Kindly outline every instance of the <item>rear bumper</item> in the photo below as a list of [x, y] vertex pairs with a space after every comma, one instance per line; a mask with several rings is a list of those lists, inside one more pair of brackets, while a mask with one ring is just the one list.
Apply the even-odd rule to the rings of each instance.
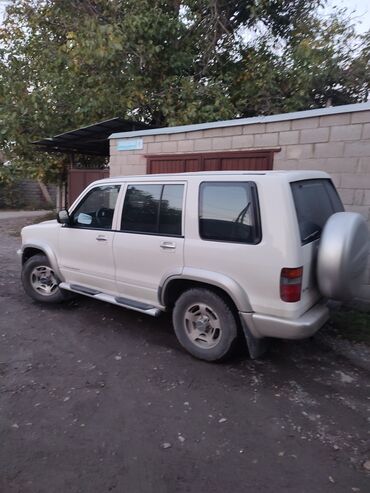
[[240, 315], [253, 335], [258, 338], [267, 337], [271, 337], [287, 339], [303, 339], [311, 336], [321, 328], [329, 318], [329, 311], [324, 301], [315, 305], [300, 317], [292, 320], [254, 313], [246, 313], [240, 312]]

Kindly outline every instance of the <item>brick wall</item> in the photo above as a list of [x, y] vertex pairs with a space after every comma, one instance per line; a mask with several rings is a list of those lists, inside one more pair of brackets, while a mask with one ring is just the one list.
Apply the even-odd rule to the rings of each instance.
[[[122, 152], [117, 150], [117, 140], [111, 139], [110, 175], [146, 174], [146, 155], [173, 153], [186, 153], [275, 148], [274, 169], [286, 169], [291, 170], [314, 169], [328, 171], [338, 189], [347, 210], [361, 213], [370, 225], [370, 110], [347, 113], [341, 113], [265, 123], [259, 123], [170, 134], [143, 136], [144, 148], [138, 151]], [[370, 260], [362, 296], [370, 301]]]

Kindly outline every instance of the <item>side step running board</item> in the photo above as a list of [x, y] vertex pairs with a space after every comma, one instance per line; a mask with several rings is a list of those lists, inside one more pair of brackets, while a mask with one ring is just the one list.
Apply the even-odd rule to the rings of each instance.
[[117, 304], [125, 306], [129, 306], [133, 308], [139, 309], [144, 311], [149, 310], [153, 308], [152, 306], [141, 302], [136, 301], [121, 297], [116, 297], [115, 300]]
[[[70, 287], [70, 289], [76, 292], [79, 292], [88, 295], [90, 295], [94, 296], [100, 293], [98, 290], [95, 290], [91, 288], [75, 284], [71, 284]], [[64, 288], [62, 289], [66, 289], [68, 288]]]
[[121, 297], [116, 297], [85, 286], [75, 284], [71, 284], [64, 282], [59, 284], [59, 288], [85, 295], [98, 300], [103, 301], [119, 306], [123, 307], [149, 315], [156, 317], [161, 313], [160, 309], [150, 305], [140, 302]]

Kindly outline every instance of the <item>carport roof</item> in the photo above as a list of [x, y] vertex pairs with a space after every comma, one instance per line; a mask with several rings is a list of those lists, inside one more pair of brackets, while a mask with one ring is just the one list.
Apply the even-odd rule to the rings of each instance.
[[32, 142], [32, 144], [36, 145], [38, 150], [48, 152], [76, 153], [90, 155], [109, 156], [109, 137], [112, 133], [121, 132], [128, 132], [154, 128], [146, 124], [116, 117], [112, 119], [107, 120], [51, 137]]

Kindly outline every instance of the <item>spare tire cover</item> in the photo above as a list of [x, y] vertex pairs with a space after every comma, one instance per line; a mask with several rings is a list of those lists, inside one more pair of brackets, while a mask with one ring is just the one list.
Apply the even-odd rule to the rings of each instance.
[[369, 232], [364, 218], [359, 213], [343, 212], [332, 214], [326, 223], [323, 229], [319, 246], [317, 266], [317, 278], [320, 291], [322, 295], [328, 298], [343, 301], [351, 299], [356, 295], [366, 269], [369, 251]]

